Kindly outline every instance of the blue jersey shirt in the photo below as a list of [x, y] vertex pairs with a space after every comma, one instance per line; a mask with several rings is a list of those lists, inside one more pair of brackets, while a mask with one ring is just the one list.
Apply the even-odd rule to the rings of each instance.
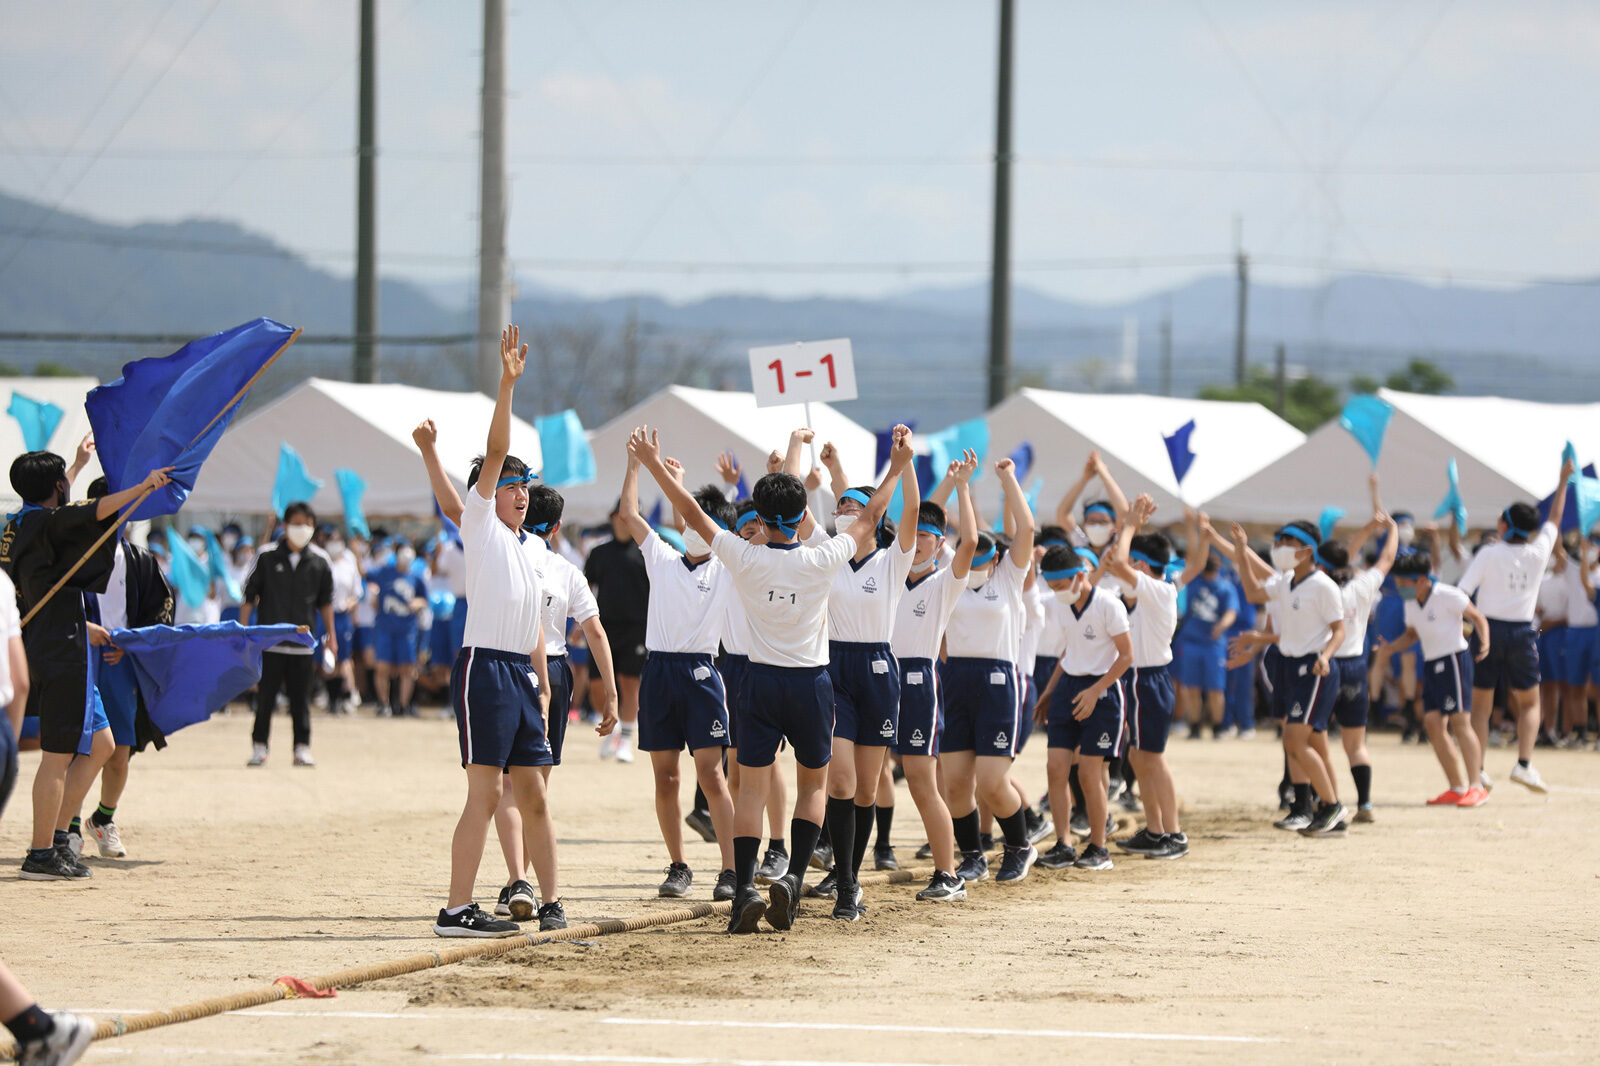
[[1217, 622], [1230, 611], [1238, 611], [1239, 597], [1233, 585], [1219, 576], [1214, 579], [1201, 576], [1187, 586], [1186, 610], [1179, 628], [1178, 637], [1180, 641], [1195, 643], [1211, 643], [1214, 639], [1213, 630]]
[[404, 629], [417, 625], [417, 617], [412, 605], [413, 599], [427, 600], [429, 595], [425, 579], [414, 572], [403, 572], [392, 563], [368, 573], [366, 581], [377, 588], [376, 609], [377, 624], [390, 629]]

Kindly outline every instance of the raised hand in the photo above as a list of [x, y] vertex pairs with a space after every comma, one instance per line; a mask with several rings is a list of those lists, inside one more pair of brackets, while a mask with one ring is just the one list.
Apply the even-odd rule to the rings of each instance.
[[75, 458], [75, 464], [78, 468], [82, 469], [97, 450], [92, 432], [85, 435], [77, 446]]
[[437, 426], [431, 419], [424, 419], [412, 432], [413, 439], [420, 449], [433, 447], [437, 440]]
[[902, 471], [911, 464], [914, 453], [910, 443], [911, 433], [909, 429], [903, 425], [895, 425], [893, 432], [893, 442], [891, 447], [890, 464], [892, 469]]
[[1235, 546], [1242, 549], [1248, 547], [1248, 535], [1242, 525], [1236, 522], [1231, 524], [1230, 529], [1230, 534]]
[[661, 458], [658, 431], [642, 426], [636, 428], [629, 437], [628, 448], [630, 455], [644, 465], [660, 464]]
[[819, 461], [830, 468], [839, 462], [838, 453], [835, 444], [830, 441], [824, 443], [818, 456]]
[[810, 472], [805, 479], [804, 484], [808, 494], [816, 491], [821, 486], [823, 479], [823, 469], [819, 466], [813, 466]]
[[147, 492], [153, 492], [170, 484], [171, 480], [169, 476], [170, 472], [174, 468], [169, 466], [151, 471], [143, 481], [142, 488]]
[[811, 428], [806, 427], [802, 427], [794, 430], [791, 434], [791, 442], [796, 441], [805, 444], [811, 443], [816, 435]]
[[662, 461], [671, 476], [681, 484], [684, 479], [684, 468], [680, 462], [672, 457], [665, 457]]
[[960, 483], [968, 483], [977, 469], [979, 462], [975, 451], [968, 449], [964, 451], [962, 459], [951, 464], [951, 475]]
[[520, 330], [514, 325], [508, 325], [502, 334], [501, 349], [502, 371], [503, 379], [518, 380], [525, 372], [528, 348], [527, 344], [519, 344]]
[[769, 454], [766, 461], [766, 472], [769, 474], [780, 472], [783, 468], [784, 462], [784, 456], [774, 449]]
[[737, 458], [732, 451], [728, 450], [719, 454], [715, 463], [715, 469], [724, 482], [731, 485], [737, 483], [741, 470]]
[[1014, 461], [1008, 457], [997, 461], [994, 465], [994, 469], [997, 475], [1003, 478], [1009, 476], [1014, 476], [1015, 466]]

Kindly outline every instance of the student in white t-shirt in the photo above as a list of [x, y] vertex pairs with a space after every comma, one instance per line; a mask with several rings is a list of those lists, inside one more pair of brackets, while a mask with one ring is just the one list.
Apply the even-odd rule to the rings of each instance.
[[[629, 439], [629, 452], [651, 473], [669, 501], [727, 569], [746, 609], [750, 640], [738, 753], [742, 777], [734, 815], [734, 856], [737, 888], [728, 931], [754, 933], [763, 914], [775, 929], [791, 929], [801, 898], [804, 874], [821, 830], [833, 719], [833, 688], [827, 669], [827, 601], [834, 574], [873, 539], [894, 482], [910, 467], [910, 430], [896, 426], [888, 476], [853, 528], [809, 548], [797, 538], [811, 531], [804, 482], [785, 472], [768, 474], [755, 485], [752, 497], [767, 533], [767, 543], [753, 543], [717, 526], [666, 467], [656, 434], [641, 426]], [[765, 907], [753, 883], [766, 798], [779, 744], [787, 739], [797, 760], [797, 792], [789, 871], [771, 885]], [[847, 915], [835, 908], [835, 916], [855, 921], [854, 899]]]
[[[1566, 500], [1565, 488], [1574, 471], [1571, 461], [1564, 458], [1548, 520], [1541, 525], [1534, 506], [1523, 502], [1514, 503], [1501, 514], [1497, 524], [1501, 540], [1479, 550], [1459, 582], [1460, 589], [1473, 598], [1488, 621], [1491, 650], [1474, 671], [1472, 719], [1482, 750], [1487, 747], [1488, 722], [1492, 713], [1496, 687], [1505, 683], [1510, 709], [1517, 721], [1518, 755], [1509, 777], [1534, 792], [1547, 792], [1544, 781], [1530, 762], [1540, 726], [1538, 640], [1532, 625], [1541, 575], [1559, 536]], [[1493, 786], [1481, 763], [1467, 768], [1487, 791]]]

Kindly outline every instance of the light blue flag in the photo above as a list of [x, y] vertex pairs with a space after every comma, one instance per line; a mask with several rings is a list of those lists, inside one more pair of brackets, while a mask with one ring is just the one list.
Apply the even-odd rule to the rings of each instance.
[[64, 413], [60, 407], [50, 402], [33, 399], [14, 391], [7, 413], [17, 421], [20, 427], [26, 451], [40, 451], [46, 449]]
[[1340, 425], [1354, 437], [1370, 457], [1373, 468], [1377, 467], [1387, 427], [1393, 414], [1392, 406], [1377, 396], [1368, 394], [1360, 394], [1351, 397], [1347, 402], [1340, 417]]
[[366, 483], [355, 471], [347, 468], [340, 468], [335, 470], [336, 481], [342, 498], [345, 524], [349, 535], [362, 537], [370, 540], [370, 531], [364, 516], [362, 504]]
[[555, 414], [537, 417], [536, 423], [544, 465], [541, 479], [547, 485], [557, 488], [592, 483], [597, 479], [596, 461], [586, 434], [575, 410], [568, 409]]
[[280, 445], [279, 463], [271, 501], [274, 515], [281, 518], [288, 504], [298, 502], [309, 502], [324, 483], [309, 475], [300, 456], [286, 441]]
[[1575, 477], [1580, 470], [1575, 448], [1570, 440], [1565, 443], [1562, 455], [1563, 462], [1570, 462], [1573, 468]]
[[215, 534], [208, 527], [198, 527], [206, 545], [207, 555], [208, 581], [221, 580], [230, 598], [236, 602], [242, 600], [242, 591], [226, 565], [224, 552]]
[[1319, 518], [1319, 529], [1321, 541], [1327, 541], [1330, 537], [1339, 520], [1345, 516], [1346, 512], [1341, 508], [1331, 506], [1324, 509]]
[[681, 553], [686, 553], [686, 546], [681, 534], [673, 527], [662, 524], [652, 526], [654, 531], [667, 543]]
[[184, 537], [173, 527], [169, 526], [167, 530], [167, 543], [171, 565], [169, 576], [184, 603], [192, 609], [198, 609], [205, 604], [210, 585], [207, 569], [189, 547]]
[[983, 472], [983, 463], [989, 447], [989, 430], [986, 420], [975, 419], [953, 425], [928, 437], [929, 452], [932, 469], [941, 474], [951, 462], [961, 458], [964, 448], [975, 451], [980, 465], [972, 478], [975, 483]]
[[1448, 492], [1434, 514], [1435, 519], [1449, 515], [1454, 518], [1458, 532], [1464, 535], [1467, 531], [1468, 514], [1459, 490], [1457, 461], [1453, 456], [1447, 464]]

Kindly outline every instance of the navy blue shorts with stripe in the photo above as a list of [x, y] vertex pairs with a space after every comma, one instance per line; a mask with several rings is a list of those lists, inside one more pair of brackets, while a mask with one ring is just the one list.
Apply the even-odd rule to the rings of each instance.
[[456, 718], [463, 765], [482, 765], [500, 767], [553, 765], [539, 700], [538, 682], [528, 655], [466, 646], [458, 655], [452, 668], [451, 695]]
[[835, 737], [863, 746], [889, 747], [895, 744], [900, 700], [901, 676], [889, 644], [830, 641], [828, 670], [833, 684], [835, 716], [833, 731]]
[[[1369, 663], [1367, 657], [1362, 655], [1332, 659], [1329, 681], [1337, 681], [1335, 701], [1331, 709], [1331, 717], [1343, 729], [1365, 728], [1368, 724], [1370, 705], [1368, 678]], [[1328, 723], [1324, 721], [1320, 724], [1312, 723], [1320, 731], [1326, 730]]]
[[900, 700], [896, 749], [900, 755], [937, 756], [940, 751], [941, 696], [939, 675], [935, 662], [927, 659], [900, 659], [898, 663], [901, 677]]
[[1266, 647], [1260, 658], [1260, 665], [1263, 684], [1269, 697], [1266, 708], [1268, 718], [1282, 719], [1282, 710], [1278, 702], [1277, 693], [1282, 684], [1282, 669], [1283, 657], [1274, 643]]
[[787, 740], [799, 765], [808, 769], [821, 769], [831, 760], [834, 711], [833, 685], [827, 667], [781, 667], [751, 661], [746, 672], [741, 700], [744, 710], [737, 753], [738, 765], [759, 768], [773, 764], [782, 741]]
[[945, 719], [940, 741], [941, 752], [973, 751], [978, 756], [1015, 757], [1022, 728], [1024, 689], [1016, 665], [1010, 661], [974, 658], [953, 658], [945, 661], [942, 684]]
[[1169, 732], [1175, 709], [1175, 690], [1171, 676], [1166, 666], [1133, 668], [1130, 680], [1124, 679], [1132, 701], [1128, 713], [1131, 748], [1148, 753], [1161, 753], [1165, 751]]
[[1478, 689], [1495, 690], [1502, 681], [1512, 690], [1525, 690], [1538, 687], [1541, 681], [1539, 662], [1537, 633], [1531, 623], [1489, 619], [1490, 645], [1488, 656], [1476, 664], [1472, 686]]
[[547, 669], [551, 691], [550, 707], [547, 725], [547, 737], [554, 765], [560, 765], [573, 697], [573, 675], [567, 655], [553, 655], [548, 658]]
[[1313, 725], [1319, 721], [1325, 730], [1337, 695], [1338, 680], [1331, 663], [1328, 676], [1318, 676], [1314, 670], [1317, 654], [1294, 657], [1280, 657], [1278, 685], [1274, 693], [1274, 702], [1279, 716], [1288, 724]]
[[743, 694], [745, 678], [750, 662], [748, 656], [734, 653], [725, 653], [717, 665], [723, 680], [728, 717], [728, 747], [737, 748], [740, 724], [743, 714]]
[[1048, 746], [1052, 748], [1074, 750], [1083, 755], [1113, 758], [1121, 755], [1125, 747], [1127, 728], [1126, 694], [1120, 679], [1101, 695], [1088, 717], [1078, 721], [1073, 715], [1073, 703], [1079, 694], [1100, 680], [1099, 675], [1079, 675], [1063, 674], [1054, 691], [1047, 712]]
[[729, 743], [729, 719], [723, 682], [709, 654], [649, 652], [642, 671], [639, 691], [638, 746], [643, 751], [680, 751], [686, 747], [691, 751], [712, 747], [726, 747]]
[[1449, 715], [1470, 710], [1471, 693], [1474, 683], [1474, 662], [1469, 651], [1464, 650], [1454, 654], [1427, 661], [1424, 665], [1422, 693], [1424, 711]]

